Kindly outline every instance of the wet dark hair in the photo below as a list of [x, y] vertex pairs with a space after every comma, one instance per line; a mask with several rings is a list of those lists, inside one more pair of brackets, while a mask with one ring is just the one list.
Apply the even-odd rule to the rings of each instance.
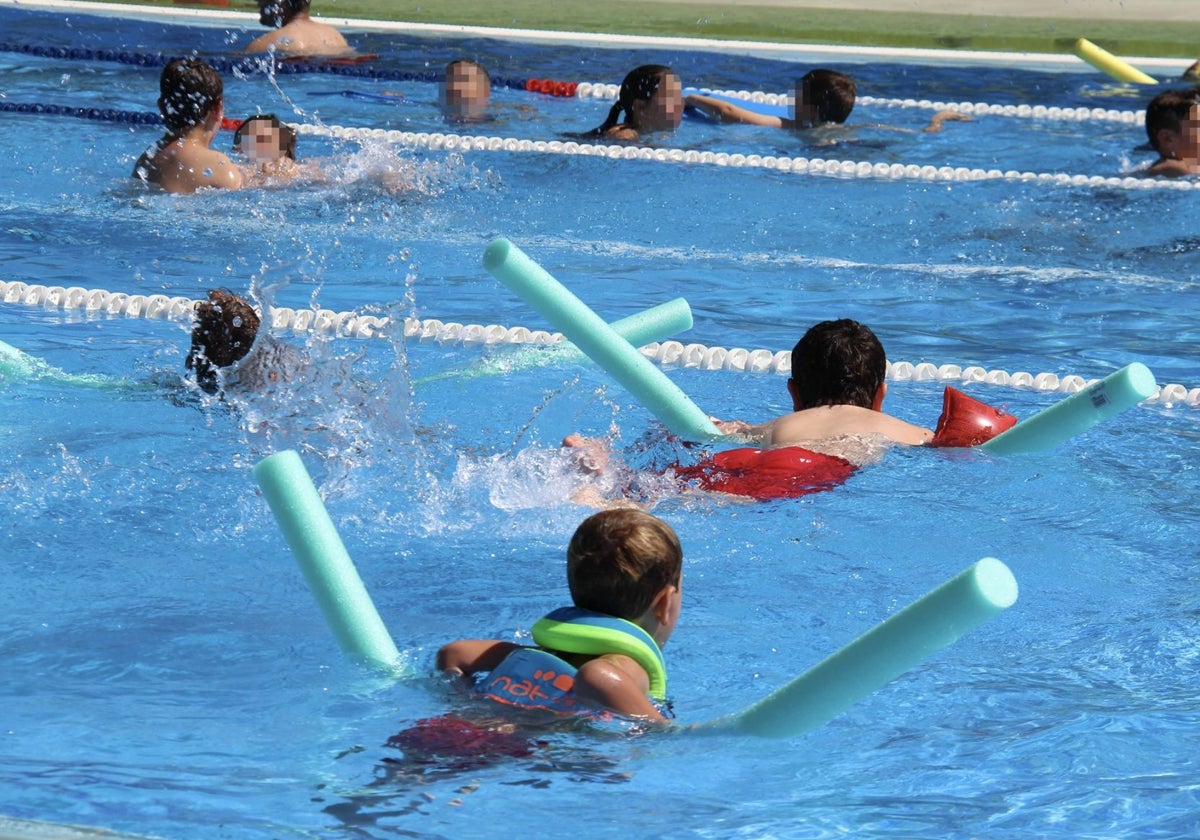
[[261, 114], [247, 117], [234, 133], [233, 142], [233, 150], [242, 150], [244, 138], [248, 134], [253, 123], [257, 121], [266, 121], [279, 131], [283, 154], [290, 159], [295, 160], [296, 133], [290, 126], [283, 123], [273, 114]]
[[310, 6], [310, 0], [259, 0], [258, 4], [260, 12], [260, 21], [267, 25], [263, 18], [269, 17], [273, 19], [272, 25], [276, 27], [282, 26], [298, 14], [308, 10]]
[[871, 408], [876, 394], [886, 375], [886, 357], [881, 343], [868, 327], [850, 318], [820, 322], [810, 328], [795, 346], [791, 356], [792, 366], [791, 377], [794, 385], [797, 410], [845, 404]]
[[173, 60], [165, 66], [160, 77], [160, 94], [158, 106], [168, 131], [179, 133], [202, 124], [214, 108], [223, 99], [223, 83], [219, 74], [213, 67], [193, 57]]
[[621, 84], [617, 101], [612, 107], [605, 121], [598, 127], [587, 133], [588, 136], [601, 136], [620, 123], [620, 114], [625, 113], [627, 125], [632, 117], [632, 104], [637, 101], [648, 101], [654, 94], [665, 77], [674, 72], [669, 66], [652, 64], [639, 66], [627, 74]]
[[1161, 154], [1161, 150], [1158, 145], [1158, 135], [1161, 130], [1179, 131], [1191, 108], [1200, 102], [1200, 90], [1193, 88], [1165, 90], [1154, 97], [1147, 106], [1145, 114], [1145, 127], [1151, 146]]
[[256, 311], [246, 300], [226, 289], [213, 289], [208, 292], [208, 300], [200, 303], [195, 310], [196, 321], [191, 334], [191, 348], [185, 363], [186, 369], [195, 371], [197, 383], [206, 391], [213, 392], [218, 388], [217, 368], [228, 367], [244, 357], [251, 349], [261, 321]]
[[649, 514], [636, 509], [615, 509], [593, 514], [578, 527], [569, 544], [567, 554], [568, 585], [574, 604], [578, 607], [633, 621], [642, 616], [665, 585], [679, 586], [682, 572], [682, 548], [672, 526]]
[[844, 123], [853, 109], [856, 99], [856, 85], [850, 77], [837, 71], [825, 69], [815, 69], [805, 74], [800, 81], [804, 95], [805, 103], [816, 107], [818, 123]]

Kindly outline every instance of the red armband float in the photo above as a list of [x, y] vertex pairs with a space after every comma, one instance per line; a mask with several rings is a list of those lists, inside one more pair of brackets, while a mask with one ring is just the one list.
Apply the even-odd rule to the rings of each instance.
[[223, 117], [221, 121], [220, 128], [221, 130], [232, 131], [237, 131], [243, 123], [243, 120], [235, 118]]
[[947, 447], [967, 447], [976, 446], [990, 440], [1018, 423], [1016, 417], [973, 398], [954, 388], [947, 386], [944, 391], [943, 410], [938, 419], [934, 435], [930, 442], [930, 446]]
[[776, 449], [739, 448], [715, 453], [695, 465], [675, 468], [677, 475], [704, 490], [748, 497], [760, 501], [797, 497], [837, 487], [856, 471], [857, 467], [841, 457], [817, 453], [795, 445]]

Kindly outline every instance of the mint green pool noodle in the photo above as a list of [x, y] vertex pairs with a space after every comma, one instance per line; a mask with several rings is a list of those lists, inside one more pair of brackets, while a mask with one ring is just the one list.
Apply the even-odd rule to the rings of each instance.
[[[636, 348], [666, 339], [693, 326], [693, 319], [690, 307], [684, 298], [678, 298], [613, 322], [610, 327]], [[471, 378], [512, 372], [555, 362], [571, 364], [587, 357], [569, 341], [550, 346], [526, 347], [520, 353], [508, 355], [503, 359], [491, 359], [460, 370], [452, 370], [415, 380], [416, 385], [448, 378]]]
[[39, 360], [0, 340], [0, 376], [9, 379], [18, 380], [31, 378], [35, 376], [35, 363]]
[[1053, 405], [1022, 421], [1008, 430], [981, 445], [982, 449], [995, 454], [1005, 455], [1049, 449], [1152, 396], [1157, 388], [1155, 377], [1143, 363], [1134, 362]]
[[327, 621], [344, 651], [387, 669], [397, 672], [400, 655], [357, 572], [315, 487], [298, 454], [292, 450], [285, 450], [265, 458], [252, 471]]
[[154, 387], [149, 384], [137, 383], [126, 379], [98, 374], [71, 374], [0, 340], [0, 381], [46, 381], [64, 385], [105, 390], [132, 389], [148, 389]]
[[887, 619], [778, 690], [744, 710], [704, 726], [775, 738], [795, 737], [823, 725], [862, 698], [881, 687], [1017, 601], [1018, 585], [1007, 565], [994, 558], [984, 558]]
[[493, 241], [485, 250], [483, 261], [486, 269], [550, 322], [584, 353], [612, 376], [675, 434], [691, 440], [708, 440], [723, 436], [708, 417], [658, 368], [641, 354], [580, 300], [510, 241], [501, 237]]

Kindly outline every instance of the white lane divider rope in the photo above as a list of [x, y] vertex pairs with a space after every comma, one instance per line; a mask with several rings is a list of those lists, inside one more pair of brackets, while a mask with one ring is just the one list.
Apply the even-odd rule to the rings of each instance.
[[996, 181], [1030, 183], [1041, 185], [1134, 190], [1191, 190], [1200, 188], [1200, 182], [1183, 179], [1162, 180], [1130, 176], [1108, 176], [957, 167], [797, 157], [782, 157], [745, 154], [553, 140], [549, 141], [352, 127], [291, 124], [297, 133], [358, 142], [386, 142], [435, 151], [453, 151], [465, 153], [473, 151], [551, 154], [738, 168], [768, 169], [786, 173], [853, 179], [935, 182], [967, 182]]
[[[1132, 111], [1115, 109], [1018, 104], [1001, 105], [979, 102], [962, 102], [857, 96], [855, 102], [859, 107], [910, 108], [936, 111], [951, 110], [974, 116], [996, 116], [1040, 120], [1112, 122], [1137, 126], [1144, 125], [1145, 110]], [[702, 95], [715, 95], [745, 100], [753, 103], [783, 106], [791, 105], [792, 95], [788, 93], [769, 93], [760, 91], [716, 89], [702, 87], [693, 89]], [[619, 85], [599, 83], [580, 83], [576, 90], [576, 98], [615, 101], [619, 92]]]
[[[202, 301], [158, 294], [148, 296], [77, 287], [45, 286], [13, 281], [0, 281], [0, 302], [137, 318], [185, 320]], [[982, 383], [1030, 390], [1075, 393], [1094, 381], [1079, 376], [991, 370], [982, 367], [900, 361], [888, 363], [886, 378], [895, 381]], [[662, 366], [783, 375], [790, 375], [790, 351], [752, 350], [667, 341], [641, 347], [642, 354]], [[468, 345], [551, 344], [564, 340], [561, 333], [497, 325], [472, 325], [429, 319], [405, 318], [404, 334], [407, 338]], [[272, 328], [300, 333], [311, 332], [342, 338], [388, 338], [389, 318], [326, 310], [296, 310], [273, 306], [269, 311]], [[1200, 387], [1188, 388], [1179, 384], [1162, 385], [1146, 403], [1200, 405]]]

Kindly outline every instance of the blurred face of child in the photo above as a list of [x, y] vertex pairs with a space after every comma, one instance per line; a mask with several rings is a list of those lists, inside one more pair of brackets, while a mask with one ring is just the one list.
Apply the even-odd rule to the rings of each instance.
[[465, 120], [478, 119], [484, 115], [489, 99], [488, 85], [479, 69], [469, 65], [455, 65], [447, 74], [442, 93], [442, 104], [445, 115], [453, 120]]
[[794, 101], [792, 117], [798, 128], [808, 128], [817, 125], [819, 119], [817, 106], [811, 102], [812, 97], [806, 94], [806, 85], [802, 82], [797, 82], [794, 92]]
[[256, 165], [274, 162], [284, 157], [283, 143], [279, 129], [264, 120], [257, 120], [251, 123], [251, 127], [243, 137], [242, 144], [242, 150], [249, 160]]
[[674, 132], [680, 124], [683, 114], [683, 102], [681, 81], [674, 73], [664, 75], [655, 91], [649, 100], [636, 100], [632, 106], [636, 126], [640, 131], [651, 132]]
[[1164, 158], [1191, 161], [1200, 160], [1200, 104], [1193, 104], [1186, 117], [1181, 122], [1178, 130], [1163, 129], [1159, 131], [1159, 147]]

